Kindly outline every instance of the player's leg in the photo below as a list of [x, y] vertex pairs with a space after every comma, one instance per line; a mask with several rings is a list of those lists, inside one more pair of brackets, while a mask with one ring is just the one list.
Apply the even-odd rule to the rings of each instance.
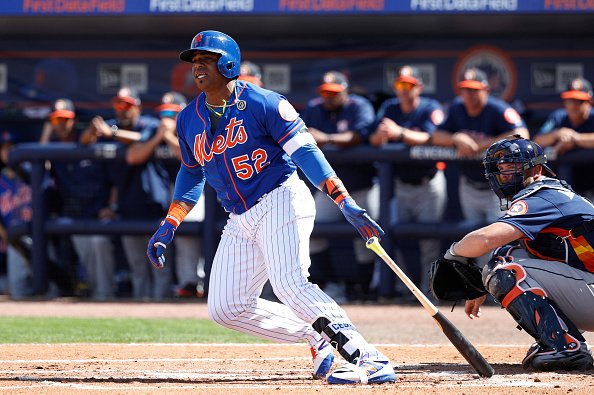
[[[594, 299], [587, 283], [578, 271], [560, 263], [528, 259], [520, 259], [509, 256], [492, 258], [483, 270], [483, 281], [488, 291], [512, 316], [525, 331], [537, 340], [530, 349], [523, 362], [523, 368], [533, 367], [538, 370], [583, 370], [592, 368], [592, 355], [576, 323], [568, 316], [568, 312], [576, 319], [580, 314], [587, 315], [594, 306]], [[570, 287], [586, 290], [591, 296], [586, 296], [584, 292], [575, 293]], [[579, 311], [569, 303], [576, 302], [580, 308], [589, 307]], [[594, 274], [590, 280], [594, 284]], [[562, 275], [558, 270], [563, 271]]]
[[[259, 222], [258, 214], [251, 211], [240, 216], [232, 214], [226, 225], [211, 268], [208, 298], [208, 309], [210, 318], [225, 327], [277, 342], [294, 343], [307, 340], [311, 349], [314, 367], [313, 374], [315, 378], [324, 378], [330, 368], [333, 360], [332, 347], [306, 322], [296, 316], [287, 306], [260, 298], [261, 291], [268, 278], [267, 268], [264, 263], [264, 259], [252, 236], [253, 230], [252, 222]], [[270, 240], [271, 245], [275, 241]]]
[[115, 294], [115, 264], [113, 252], [113, 245], [109, 237], [102, 235], [72, 235], [72, 242], [80, 262], [84, 266], [87, 276], [87, 280], [91, 289], [91, 297], [98, 300], [101, 300], [113, 298]]
[[[310, 281], [320, 286], [320, 288], [327, 290], [329, 295], [331, 295], [339, 300], [343, 300], [346, 298], [343, 279], [340, 272], [337, 272], [330, 251], [330, 244], [327, 238], [317, 237], [310, 240], [310, 252], [311, 264], [309, 272], [310, 276]], [[336, 209], [335, 203], [323, 192], [317, 191], [314, 195], [317, 221], [321, 223], [342, 221], [343, 217], [340, 211]]]
[[[420, 223], [437, 223], [442, 220], [445, 212], [447, 195], [447, 189], [445, 176], [443, 171], [438, 171], [429, 181], [425, 182], [420, 185], [410, 188], [408, 196], [404, 199], [406, 205], [412, 212], [413, 220]], [[428, 290], [428, 275], [430, 268], [432, 262], [439, 258], [442, 253], [441, 240], [433, 238], [426, 238], [419, 240], [420, 260], [420, 272], [419, 287], [423, 290]]]
[[262, 213], [255, 213], [263, 219], [257, 234], [258, 242], [268, 269], [269, 278], [277, 296], [286, 305], [302, 320], [309, 323], [349, 362], [348, 366], [336, 370], [327, 380], [331, 383], [368, 383], [393, 382], [395, 378], [394, 371], [388, 359], [364, 339], [342, 309], [316, 285], [308, 282], [309, 254], [309, 237], [313, 228], [314, 218], [314, 204], [306, 185], [299, 179], [289, 181], [269, 194], [261, 203]]

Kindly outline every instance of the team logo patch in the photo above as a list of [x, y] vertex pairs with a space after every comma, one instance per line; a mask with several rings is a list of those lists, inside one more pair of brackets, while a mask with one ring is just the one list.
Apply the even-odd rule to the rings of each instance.
[[528, 210], [528, 205], [525, 201], [521, 200], [516, 202], [507, 210], [506, 214], [512, 216], [520, 215], [525, 214]]
[[504, 113], [504, 117], [507, 122], [511, 124], [517, 125], [521, 122], [521, 118], [517, 111], [512, 108], [507, 108]]
[[237, 106], [238, 110], [244, 110], [246, 107], [246, 101], [242, 100], [240, 100], [237, 102]]
[[281, 117], [285, 120], [290, 122], [295, 121], [298, 117], [299, 115], [292, 105], [285, 99], [279, 102], [278, 106], [278, 110]]
[[438, 109], [435, 109], [431, 114], [431, 120], [434, 125], [439, 125], [443, 122], [444, 118], [444, 114], [442, 110]]

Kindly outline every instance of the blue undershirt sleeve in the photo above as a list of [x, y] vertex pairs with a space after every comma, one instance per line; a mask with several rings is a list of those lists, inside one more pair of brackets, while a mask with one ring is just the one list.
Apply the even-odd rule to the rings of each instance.
[[292, 159], [303, 172], [312, 184], [317, 187], [325, 180], [329, 177], [337, 174], [335, 172], [321, 151], [316, 145], [311, 144], [307, 144], [298, 148], [291, 156]]
[[173, 200], [177, 200], [192, 204], [196, 204], [203, 191], [205, 183], [205, 176], [202, 167], [188, 168], [187, 166], [181, 165], [177, 175], [176, 180], [173, 197]]

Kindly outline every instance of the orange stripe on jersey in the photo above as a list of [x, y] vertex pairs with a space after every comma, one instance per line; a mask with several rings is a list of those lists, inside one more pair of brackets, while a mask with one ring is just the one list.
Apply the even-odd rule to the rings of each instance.
[[231, 172], [229, 168], [228, 163], [226, 159], [226, 152], [223, 152], [224, 162], [229, 175], [234, 188], [234, 189], [241, 200], [243, 204], [246, 211], [248, 210], [247, 204], [246, 203], [244, 199], [240, 193], [236, 185], [234, 180], [234, 176]]
[[236, 96], [236, 100], [238, 100], [240, 96], [243, 92], [247, 85], [248, 84], [244, 84], [240, 91], [238, 92]]
[[580, 236], [574, 239], [570, 236], [568, 239], [576, 254], [587, 270], [594, 273], [594, 250], [585, 238], [586, 237]]
[[201, 92], [197, 98], [196, 99], [195, 111], [198, 117], [200, 118], [204, 125], [204, 129], [206, 129], [207, 124], [201, 115], [199, 111], [199, 107], [198, 106], [199, 100], [203, 93]]
[[292, 129], [280, 139], [278, 141], [279, 144], [292, 133], [300, 126], [301, 126], [301, 122], [300, 124], [296, 126]]

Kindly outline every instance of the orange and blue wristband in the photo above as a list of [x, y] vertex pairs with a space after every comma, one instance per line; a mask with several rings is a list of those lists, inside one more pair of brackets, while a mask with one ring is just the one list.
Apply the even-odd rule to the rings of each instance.
[[169, 208], [167, 215], [165, 219], [168, 222], [176, 228], [180, 225], [188, 213], [188, 211], [178, 203], [172, 203]]

